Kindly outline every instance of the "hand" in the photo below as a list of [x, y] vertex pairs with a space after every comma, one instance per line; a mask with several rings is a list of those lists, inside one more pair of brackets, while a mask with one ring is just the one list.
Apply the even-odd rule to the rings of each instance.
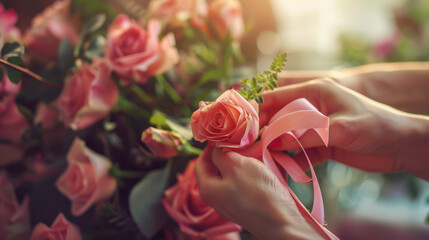
[[[277, 111], [293, 100], [303, 97], [308, 99], [313, 105], [330, 118], [330, 131], [329, 148], [325, 147], [313, 131], [309, 131], [303, 136], [301, 142], [305, 148], [313, 148], [307, 150], [311, 160], [317, 162], [328, 159], [332, 159], [353, 167], [369, 171], [384, 172], [395, 172], [404, 170], [428, 180], [429, 176], [429, 151], [425, 144], [429, 139], [429, 118], [417, 115], [405, 113], [370, 99], [356, 92], [345, 87], [330, 79], [319, 79], [282, 87], [264, 94], [264, 104], [260, 105], [261, 115], [261, 123], [265, 124]], [[269, 146], [279, 150], [299, 149], [298, 145], [294, 142], [290, 142], [282, 138]], [[295, 158], [301, 166], [306, 166], [302, 153]]]
[[223, 152], [221, 149], [208, 146], [198, 160], [196, 168], [196, 174], [200, 189], [200, 193], [203, 201], [213, 208], [222, 216], [242, 226], [260, 239], [280, 240], [287, 239], [323, 239], [309, 224], [300, 214], [292, 198], [289, 193], [276, 177], [263, 163], [256, 159], [243, 156], [233, 151]]

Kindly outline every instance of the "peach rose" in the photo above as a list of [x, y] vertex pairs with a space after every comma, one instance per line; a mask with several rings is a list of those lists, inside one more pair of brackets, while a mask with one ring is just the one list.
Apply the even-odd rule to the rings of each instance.
[[56, 105], [60, 112], [60, 116], [67, 126], [70, 126], [72, 129], [77, 130], [85, 128], [93, 124], [106, 116], [115, 105], [119, 95], [119, 91], [117, 86], [114, 82], [110, 75], [110, 69], [106, 61], [102, 59], [94, 59], [93, 64], [92, 65], [84, 64], [70, 77], [66, 81], [65, 85], [61, 94], [54, 104]]
[[214, 103], [200, 102], [199, 109], [194, 112], [191, 117], [191, 127], [195, 140], [202, 142], [208, 141], [216, 143], [216, 147], [242, 148], [252, 143], [258, 138], [259, 127], [258, 104], [254, 101], [249, 102], [233, 89], [225, 91]]
[[178, 155], [177, 147], [180, 147], [182, 144], [179, 138], [172, 133], [168, 131], [154, 128], [153, 127], [149, 127], [142, 133], [141, 140], [148, 147], [152, 154], [159, 157], [166, 158], [173, 157]]
[[13, 9], [6, 10], [2, 4], [0, 2], [0, 48], [2, 47], [5, 42], [11, 41], [15, 41], [19, 40], [21, 34], [19, 30], [15, 25], [18, 19], [18, 17], [16, 13]]
[[13, 186], [5, 171], [1, 171], [0, 174], [0, 239], [5, 240], [27, 240], [29, 236], [30, 232], [30, 227], [28, 207], [28, 198], [26, 198], [20, 206], [18, 203], [15, 195]]
[[78, 227], [71, 223], [64, 217], [61, 212], [57, 217], [53, 223], [51, 227], [49, 227], [42, 223], [37, 224], [34, 229], [30, 240], [45, 240], [49, 239], [50, 240], [81, 240], [82, 238], [81, 234]]
[[241, 227], [238, 225], [225, 219], [217, 214], [214, 209], [205, 204], [201, 198], [195, 172], [196, 159], [193, 159], [188, 165], [184, 173], [177, 176], [178, 183], [165, 191], [166, 198], [162, 202], [166, 211], [174, 220], [178, 222], [181, 231], [192, 237], [192, 239], [219, 239], [215, 237], [225, 236], [228, 233], [241, 231]]
[[0, 143], [0, 166], [3, 166], [15, 161], [19, 160], [23, 156], [24, 150], [20, 145], [21, 141], [21, 136], [24, 130], [28, 128], [29, 124], [19, 110], [15, 102], [15, 97], [18, 92], [21, 84], [17, 85], [11, 82], [5, 73], [4, 73], [2, 81], [0, 83], [0, 139], [7, 142], [5, 143]]
[[147, 31], [140, 25], [134, 21], [131, 21], [127, 16], [120, 14], [108, 29], [107, 38], [107, 42], [105, 48], [106, 56], [112, 65], [113, 71], [125, 79], [122, 79], [127, 83], [131, 80], [141, 83], [145, 83], [148, 77], [161, 74], [165, 72], [179, 61], [178, 52], [174, 46], [175, 44], [173, 34], [168, 34], [159, 41], [158, 37], [161, 31], [161, 26], [159, 22], [151, 19], [148, 23], [148, 27]]
[[67, 39], [73, 46], [76, 45], [79, 40], [79, 34], [77, 30], [74, 26], [70, 14], [70, 0], [65, 0], [61, 1], [56, 1], [54, 4], [47, 8], [33, 19], [31, 28], [25, 33], [24, 40], [28, 52], [30, 55], [52, 61], [56, 61], [58, 50], [60, 43], [63, 39]]
[[155, 0], [150, 2], [149, 7], [149, 11], [151, 16], [160, 17], [169, 20], [174, 20], [185, 21], [194, 17], [195, 16], [207, 16], [207, 5], [205, 0]]
[[94, 152], [85, 146], [85, 143], [81, 140], [77, 138], [74, 141], [67, 155], [68, 167], [64, 173], [60, 177], [57, 181], [56, 184], [59, 190], [72, 201], [72, 214], [78, 216], [82, 214], [90, 208], [93, 204], [107, 200], [113, 193], [116, 188], [116, 180], [110, 176], [108, 172], [112, 165], [110, 161], [105, 157]]
[[229, 32], [232, 38], [236, 40], [241, 40], [244, 33], [244, 26], [242, 14], [242, 8], [241, 3], [237, 0], [215, 0], [209, 4], [208, 18], [212, 24], [213, 27], [219, 37], [224, 38]]

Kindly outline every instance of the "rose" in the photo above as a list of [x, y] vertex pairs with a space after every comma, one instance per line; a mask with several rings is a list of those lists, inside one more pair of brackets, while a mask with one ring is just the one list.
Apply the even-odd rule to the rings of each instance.
[[141, 141], [146, 144], [149, 149], [151, 153], [159, 157], [166, 158], [173, 157], [178, 155], [177, 147], [181, 147], [182, 143], [179, 138], [172, 133], [168, 131], [155, 128], [151, 127], [144, 130], [142, 134]]
[[195, 174], [195, 169], [196, 159], [195, 159], [189, 163], [185, 170], [184, 174], [177, 176], [178, 181], [176, 185], [165, 191], [166, 196], [162, 202], [166, 211], [174, 220], [178, 222], [181, 231], [189, 235], [195, 239], [203, 238], [212, 239], [216, 239], [215, 237], [225, 236], [225, 234], [232, 232], [237, 232], [241, 231], [241, 227], [236, 224], [229, 221], [218, 215], [215, 210], [204, 203], [201, 198], [197, 181]]
[[54, 104], [56, 105], [60, 112], [60, 116], [67, 126], [70, 126], [72, 129], [77, 130], [85, 128], [93, 124], [107, 115], [109, 112], [116, 104], [119, 94], [118, 88], [110, 76], [110, 70], [106, 60], [95, 58], [92, 65], [84, 64], [69, 78], [67, 80], [64, 88], [60, 96]]
[[164, 19], [171, 22], [183, 22], [191, 19], [193, 20], [197, 18], [198, 19], [207, 15], [207, 5], [205, 0], [155, 0], [150, 2], [149, 9], [150, 15]]
[[20, 40], [19, 39], [21, 34], [18, 28], [15, 27], [18, 17], [15, 11], [11, 9], [7, 10], [5, 10], [3, 5], [0, 2], [0, 47], [2, 47], [4, 42]]
[[236, 40], [241, 40], [244, 32], [244, 26], [242, 14], [242, 8], [241, 3], [237, 0], [215, 0], [209, 4], [208, 18], [212, 24], [215, 31], [219, 37], [224, 38], [229, 32], [232, 38]]
[[28, 207], [28, 198], [25, 198], [20, 207], [16, 199], [13, 186], [7, 175], [5, 171], [1, 171], [0, 174], [0, 239], [5, 240], [24, 240], [28, 239], [30, 231], [30, 227]]
[[40, 223], [36, 225], [31, 236], [31, 240], [43, 240], [47, 239], [52, 240], [81, 240], [82, 238], [81, 234], [78, 227], [71, 223], [64, 217], [62, 213], [60, 213], [55, 220], [50, 228], [44, 224]]
[[258, 104], [254, 101], [249, 102], [233, 89], [225, 91], [214, 103], [200, 102], [199, 109], [192, 114], [191, 119], [191, 126], [194, 138], [198, 141], [203, 142], [208, 141], [216, 143], [216, 147], [242, 148], [252, 143], [257, 139], [259, 130]]
[[54, 4], [47, 8], [33, 19], [31, 28], [25, 33], [24, 40], [25, 44], [30, 55], [36, 56], [40, 58], [52, 61], [57, 60], [57, 54], [60, 43], [64, 39], [68, 40], [73, 46], [76, 45], [79, 40], [79, 35], [76, 29], [73, 25], [71, 17], [69, 13], [70, 11], [70, 0], [66, 0], [62, 1], [56, 1]]
[[113, 193], [116, 187], [116, 180], [110, 176], [108, 172], [112, 164], [107, 158], [94, 152], [85, 146], [85, 143], [81, 140], [77, 138], [74, 141], [67, 155], [68, 167], [56, 182], [58, 189], [72, 201], [72, 214], [78, 216], [82, 214], [90, 208], [93, 204], [107, 200]]
[[21, 136], [23, 132], [29, 125], [27, 121], [18, 109], [15, 102], [15, 97], [19, 90], [21, 86], [11, 82], [3, 70], [4, 73], [2, 81], [0, 83], [0, 139], [7, 142], [5, 143], [0, 143], [0, 166], [2, 166], [18, 160], [23, 157], [24, 149], [18, 145], [21, 143]]
[[141, 26], [124, 15], [119, 15], [108, 29], [107, 38], [107, 42], [105, 48], [106, 56], [113, 68], [113, 71], [125, 79], [122, 79], [127, 83], [131, 80], [141, 83], [145, 83], [148, 77], [164, 73], [166, 71], [178, 62], [178, 52], [174, 45], [174, 38], [172, 34], [167, 34], [161, 41], [157, 40], [161, 30], [160, 22], [151, 19], [148, 23], [148, 27], [147, 31]]

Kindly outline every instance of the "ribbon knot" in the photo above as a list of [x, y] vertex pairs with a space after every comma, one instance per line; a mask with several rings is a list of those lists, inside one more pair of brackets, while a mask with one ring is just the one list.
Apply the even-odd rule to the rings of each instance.
[[[267, 167], [270, 168], [290, 193], [300, 212], [319, 232], [329, 239], [339, 239], [325, 228], [323, 200], [322, 195], [318, 181], [310, 160], [299, 140], [302, 135], [309, 130], [313, 130], [317, 133], [327, 147], [329, 136], [329, 118], [321, 113], [306, 99], [300, 98], [290, 103], [284, 107], [272, 117], [268, 124], [263, 130], [260, 142], [257, 142], [247, 149], [243, 150], [242, 154], [262, 160]], [[296, 141], [299, 145], [304, 153], [310, 167], [311, 177], [307, 176], [295, 160], [285, 153], [281, 151], [275, 151], [267, 147], [274, 141], [281, 136], [285, 136]], [[302, 183], [311, 181], [313, 184], [314, 197], [313, 206], [311, 214], [309, 212], [290, 188], [287, 183], [287, 175], [288, 175], [296, 182]], [[281, 170], [282, 168], [287, 174], [283, 174]]]

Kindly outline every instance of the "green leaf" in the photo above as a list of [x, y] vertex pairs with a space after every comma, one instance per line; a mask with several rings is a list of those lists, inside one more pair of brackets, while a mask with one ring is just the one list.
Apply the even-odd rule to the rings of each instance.
[[180, 96], [167, 80], [165, 78], [163, 75], [157, 75], [156, 78], [158, 82], [163, 88], [165, 91], [169, 96], [175, 103], [179, 103], [181, 102], [181, 98]]
[[4, 73], [2, 68], [0, 68], [0, 83], [1, 83], [3, 79]]
[[64, 73], [74, 65], [74, 59], [73, 50], [74, 50], [72, 45], [67, 39], [63, 39], [60, 44], [58, 52], [58, 60], [60, 68]]
[[429, 214], [427, 214], [425, 221], [425, 223], [429, 225]]
[[[12, 68], [8, 66], [5, 66], [7, 75], [11, 82], [15, 83], [15, 84], [19, 83], [19, 82], [21, 78], [21, 72]], [[22, 61], [20, 57], [16, 56], [12, 57], [10, 57], [6, 60], [9, 62], [16, 65], [21, 65], [22, 63]]]
[[6, 42], [1, 50], [1, 55], [2, 57], [13, 56], [20, 56], [23, 54], [24, 50], [23, 46], [19, 43], [17, 42], [8, 42], [7, 44]]
[[169, 118], [167, 118], [166, 121], [169, 126], [170, 126], [173, 131], [179, 134], [184, 138], [187, 140], [191, 140], [193, 137], [192, 130], [187, 127], [185, 127], [181, 125]]
[[156, 170], [152, 171], [138, 183], [134, 187], [131, 191], [129, 199], [130, 211], [134, 220], [145, 237], [151, 238], [164, 227], [167, 222], [169, 217], [164, 208], [161, 201], [164, 196], [164, 191], [168, 186], [170, 173], [172, 168], [172, 161], [169, 161], [167, 165], [164, 169]]
[[104, 24], [106, 20], [106, 15], [104, 14], [97, 14], [84, 24], [83, 28], [83, 32], [84, 34], [88, 34], [96, 31], [101, 28]]
[[149, 120], [150, 124], [155, 125], [157, 128], [162, 129], [171, 130], [171, 129], [168, 124], [166, 120], [166, 119], [165, 115], [160, 112], [156, 112], [151, 116]]
[[104, 46], [106, 42], [106, 39], [101, 35], [95, 35], [90, 40], [88, 48], [85, 53], [85, 57], [89, 60], [91, 60], [95, 57], [102, 57], [104, 54]]

